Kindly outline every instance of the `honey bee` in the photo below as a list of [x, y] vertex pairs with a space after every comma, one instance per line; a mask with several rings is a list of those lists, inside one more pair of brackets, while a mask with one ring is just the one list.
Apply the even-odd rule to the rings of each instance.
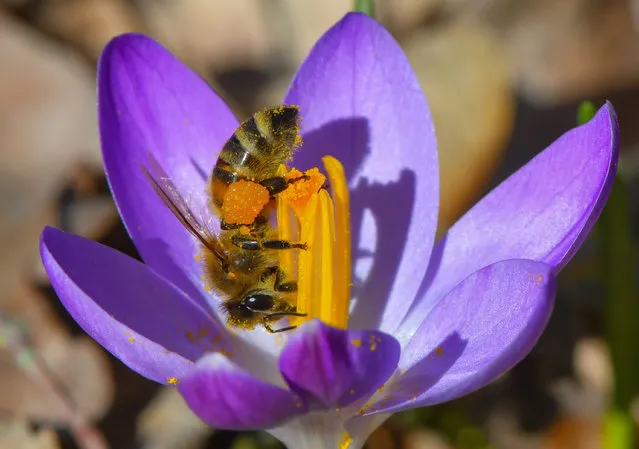
[[[216, 233], [207, 227], [195, 216], [184, 198], [156, 160], [149, 156], [149, 168], [142, 166], [143, 172], [158, 195], [180, 222], [202, 245], [203, 271], [206, 279], [222, 298], [220, 307], [226, 312], [229, 325], [252, 330], [259, 324], [272, 333], [292, 330], [295, 326], [272, 329], [271, 324], [286, 316], [303, 316], [285, 297], [297, 291], [297, 283], [288, 279], [278, 264], [276, 251], [281, 250], [306, 249], [306, 244], [277, 239], [269, 217], [275, 207], [275, 196], [304, 176], [289, 181], [278, 174], [280, 165], [291, 159], [293, 153], [300, 144], [299, 127], [299, 109], [294, 106], [280, 106], [258, 112], [241, 124], [223, 146], [211, 175], [208, 186], [209, 204], [212, 213], [220, 219], [220, 231]], [[239, 190], [242, 201], [229, 198], [230, 192]], [[252, 207], [248, 214], [242, 214]]]

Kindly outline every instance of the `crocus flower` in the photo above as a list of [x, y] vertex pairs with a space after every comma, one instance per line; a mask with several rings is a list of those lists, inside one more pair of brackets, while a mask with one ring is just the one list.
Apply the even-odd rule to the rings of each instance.
[[326, 153], [342, 161], [350, 194], [353, 285], [349, 317], [338, 316], [338, 326], [314, 318], [294, 330], [272, 336], [263, 329], [231, 331], [218, 311], [218, 299], [202, 286], [197, 244], [156, 195], [139, 168], [151, 153], [182, 193], [195, 204], [200, 200], [217, 153], [239, 124], [222, 100], [199, 78], [156, 42], [142, 35], [124, 35], [113, 40], [104, 51], [99, 66], [99, 120], [106, 173], [119, 211], [145, 264], [89, 240], [48, 227], [41, 238], [42, 260], [61, 301], [84, 330], [131, 369], [156, 382], [176, 386], [192, 410], [211, 427], [238, 429], [266, 429], [292, 448], [360, 448], [369, 434], [393, 412], [445, 402], [479, 389], [518, 363], [533, 347], [546, 325], [553, 305], [556, 273], [573, 257], [601, 212], [615, 174], [619, 135], [612, 105], [606, 103], [590, 122], [565, 134], [480, 201], [435, 243], [439, 191], [435, 132], [424, 95], [400, 47], [383, 27], [364, 15], [354, 13], [347, 15], [321, 37], [297, 72], [283, 103], [300, 106], [304, 146], [296, 153], [293, 165], [303, 169], [318, 166]]

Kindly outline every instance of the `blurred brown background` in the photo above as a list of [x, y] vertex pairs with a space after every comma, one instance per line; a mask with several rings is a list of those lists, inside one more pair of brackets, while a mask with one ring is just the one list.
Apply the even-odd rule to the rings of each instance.
[[[95, 65], [103, 46], [116, 34], [134, 31], [154, 36], [206, 79], [228, 101], [240, 119], [264, 106], [279, 103], [297, 66], [319, 36], [353, 6], [350, 0], [0, 0], [0, 307], [0, 449], [113, 448], [179, 449], [280, 447], [264, 433], [242, 434], [208, 429], [195, 419], [172, 390], [161, 389], [131, 372], [84, 335], [57, 302], [40, 265], [37, 247], [42, 226], [49, 224], [96, 239], [135, 256], [135, 251], [117, 217], [101, 168], [96, 118]], [[635, 175], [639, 167], [639, 132], [635, 126], [639, 93], [639, 0], [377, 0], [377, 16], [403, 46], [423, 86], [433, 112], [439, 143], [442, 184], [442, 231], [486, 191], [575, 124], [577, 106], [583, 99], [612, 99], [621, 120], [623, 169], [636, 199]], [[613, 381], [601, 328], [601, 290], [594, 265], [597, 253], [588, 245], [562, 276], [557, 311], [540, 345], [520, 366], [487, 389], [455, 403], [394, 417], [370, 440], [369, 449], [600, 448], [600, 424]]]

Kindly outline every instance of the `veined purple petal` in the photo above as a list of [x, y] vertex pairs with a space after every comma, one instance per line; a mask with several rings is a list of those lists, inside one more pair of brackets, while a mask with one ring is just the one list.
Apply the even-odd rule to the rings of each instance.
[[128, 34], [113, 39], [104, 50], [98, 68], [99, 122], [105, 168], [115, 200], [128, 231], [146, 263], [155, 270], [196, 299], [201, 273], [195, 258], [196, 250], [193, 240], [155, 193], [142, 173], [140, 165], [149, 163], [148, 154], [153, 155], [194, 209], [194, 213], [208, 218], [205, 202], [205, 182], [226, 139], [230, 137], [238, 123], [226, 105], [205, 82], [155, 41], [142, 35]]
[[436, 302], [454, 286], [474, 271], [497, 261], [516, 258], [544, 261], [559, 270], [569, 261], [592, 228], [608, 197], [616, 171], [619, 145], [617, 120], [612, 105], [606, 103], [591, 121], [566, 133], [545, 150], [487, 195], [457, 222], [436, 246], [417, 301], [397, 332], [400, 343], [409, 338]]
[[51, 228], [44, 228], [41, 239], [41, 255], [45, 268], [62, 303], [79, 325], [93, 338], [116, 357], [136, 372], [154, 381], [167, 383], [171, 377], [179, 378], [194, 367], [193, 362], [207, 351], [222, 350], [233, 351], [223, 329], [201, 307], [142, 263], [112, 249], [92, 241]]
[[400, 354], [399, 344], [392, 336], [376, 331], [343, 330], [331, 327], [317, 320], [305, 324], [291, 336], [280, 357], [280, 371], [292, 389], [314, 407], [338, 408], [346, 406], [365, 396], [370, 396], [395, 371]]
[[236, 365], [226, 357], [220, 354], [208, 354], [198, 361], [195, 367], [178, 385], [178, 389], [193, 412], [209, 425], [218, 428], [244, 430], [267, 428], [274, 427], [291, 418], [306, 413], [306, 408], [301, 399], [291, 392], [261, 380]]
[[456, 287], [436, 305], [403, 350], [399, 366], [400, 373], [385, 390], [386, 396], [370, 406], [366, 413], [394, 412], [410, 408], [431, 405], [451, 400], [481, 388], [519, 362], [531, 350], [543, 331], [552, 311], [555, 288], [553, 267], [545, 263], [526, 260], [507, 260], [488, 266], [471, 275]]
[[354, 253], [357, 257], [358, 250], [375, 250], [372, 267], [363, 285], [356, 285], [358, 301], [351, 316], [351, 325], [356, 328], [394, 329], [405, 314], [417, 292], [430, 256], [436, 228], [439, 192], [438, 165], [434, 128], [426, 101], [416, 77], [399, 45], [381, 25], [363, 14], [349, 13], [326, 33], [316, 44], [294, 78], [286, 98], [286, 103], [300, 105], [304, 146], [295, 156], [294, 165], [301, 168], [321, 165], [320, 158], [326, 154], [335, 155], [344, 165], [351, 189], [351, 216]]

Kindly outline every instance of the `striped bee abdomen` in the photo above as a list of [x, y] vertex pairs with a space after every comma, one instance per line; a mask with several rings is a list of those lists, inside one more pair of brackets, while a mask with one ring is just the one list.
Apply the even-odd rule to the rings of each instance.
[[301, 143], [299, 123], [299, 108], [295, 106], [280, 106], [272, 108], [268, 108], [256, 113], [241, 124], [223, 146], [211, 176], [210, 187], [213, 205], [218, 209], [222, 206], [227, 189], [229, 185], [241, 179], [258, 182], [277, 176], [279, 166], [291, 158], [294, 151]]

